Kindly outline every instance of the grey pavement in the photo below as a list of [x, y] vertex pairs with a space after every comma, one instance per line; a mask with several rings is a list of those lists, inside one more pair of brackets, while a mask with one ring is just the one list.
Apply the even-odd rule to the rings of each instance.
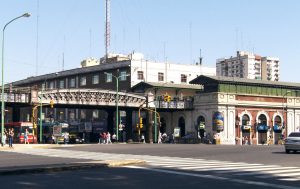
[[32, 148], [39, 148], [43, 149], [52, 148], [57, 148], [72, 147], [75, 145], [67, 145], [45, 144], [14, 144], [13, 148], [9, 148], [8, 146], [0, 147], [0, 175], [22, 174], [27, 173], [31, 173], [54, 172], [71, 170], [80, 169], [94, 168], [105, 167], [114, 167], [127, 165], [142, 164], [145, 162], [141, 160], [126, 160], [100, 161], [89, 160], [73, 158], [53, 157], [49, 157], [36, 155], [34, 156], [26, 154], [18, 154], [13, 152], [19, 150], [24, 150]]

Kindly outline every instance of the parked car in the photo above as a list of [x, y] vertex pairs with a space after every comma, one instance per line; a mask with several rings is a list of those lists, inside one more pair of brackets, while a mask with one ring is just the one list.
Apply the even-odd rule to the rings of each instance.
[[292, 134], [291, 132], [287, 138], [286, 138], [285, 142], [284, 146], [285, 144], [285, 149], [286, 153], [289, 153], [290, 151], [297, 152], [295, 151], [300, 151], [300, 132], [292, 132]]

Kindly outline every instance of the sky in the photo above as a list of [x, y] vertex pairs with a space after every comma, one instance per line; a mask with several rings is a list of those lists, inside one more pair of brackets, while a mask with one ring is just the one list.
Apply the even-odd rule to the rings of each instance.
[[[249, 51], [262, 56], [278, 57], [281, 61], [280, 66], [281, 81], [300, 82], [299, 72], [300, 50], [300, 1], [296, 0], [111, 0], [111, 41], [110, 52], [128, 54], [134, 51], [143, 53], [146, 59], [184, 64], [194, 64], [199, 60], [200, 48], [203, 59], [203, 66], [215, 67], [216, 59], [226, 57], [235, 56], [237, 50]], [[0, 19], [1, 37], [4, 25], [14, 18], [28, 12], [32, 14], [30, 18], [21, 18], [9, 24], [5, 30], [4, 67], [4, 79], [5, 83], [19, 80], [38, 75], [76, 68], [80, 67], [80, 62], [87, 57], [99, 58], [104, 56], [105, 52], [104, 40], [105, 0], [0, 0]]]

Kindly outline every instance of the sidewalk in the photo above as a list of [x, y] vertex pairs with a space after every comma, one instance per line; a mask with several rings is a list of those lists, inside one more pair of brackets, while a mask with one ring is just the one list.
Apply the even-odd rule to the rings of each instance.
[[[23, 154], [19, 153], [12, 153], [7, 155], [7, 158], [11, 158], [14, 162], [18, 161], [23, 161], [26, 157], [28, 162], [28, 156], [29, 156], [30, 164], [25, 162], [17, 165], [10, 163], [5, 163], [11, 160], [9, 159], [2, 159], [2, 163], [0, 166], [0, 175], [30, 174], [35, 173], [56, 172], [74, 170], [93, 168], [110, 167], [116, 167], [128, 165], [140, 164], [144, 164], [146, 162], [142, 160], [116, 160], [94, 161], [79, 160], [74, 159], [71, 161], [58, 157], [56, 157], [56, 161], [47, 161], [47, 159], [53, 160], [55, 158], [51, 157], [39, 157], [39, 159], [46, 159], [43, 161], [37, 161], [38, 159], [33, 156]], [[0, 147], [0, 154], [4, 152], [13, 152], [18, 149], [43, 148], [71, 147], [75, 145], [68, 145], [46, 144], [14, 144], [13, 148], [9, 148], [7, 144], [5, 147]], [[5, 158], [6, 153], [2, 157]]]

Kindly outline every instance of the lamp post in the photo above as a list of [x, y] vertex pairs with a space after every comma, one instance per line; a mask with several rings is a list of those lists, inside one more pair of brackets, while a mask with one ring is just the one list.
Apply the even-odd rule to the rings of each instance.
[[282, 115], [283, 117], [282, 120], [283, 118], [282, 123], [282, 127], [284, 127], [284, 103], [285, 95], [286, 97], [288, 93], [293, 92], [289, 90], [287, 91], [286, 92], [283, 96], [282, 105]]
[[44, 84], [42, 84], [42, 87], [40, 101], [40, 143], [42, 143], [42, 113], [43, 99], [43, 94], [46, 87], [46, 81], [45, 79]]
[[116, 138], [117, 142], [119, 139], [118, 135], [119, 119], [119, 110], [118, 105], [119, 95], [118, 91], [119, 93], [119, 78], [124, 77], [130, 76], [129, 74], [116, 76], [111, 74], [111, 73], [104, 72], [105, 75], [114, 77], [116, 80]]
[[[5, 25], [3, 28], [2, 45], [2, 82], [1, 99], [1, 136], [5, 135], [4, 134], [4, 42], [5, 30], [8, 25], [14, 21], [20, 18], [25, 17], [30, 17], [30, 13], [26, 13], [22, 15], [15, 18], [11, 20], [7, 23]], [[1, 137], [2, 139], [4, 138], [2, 137]], [[2, 143], [3, 145], [3, 140]]]

